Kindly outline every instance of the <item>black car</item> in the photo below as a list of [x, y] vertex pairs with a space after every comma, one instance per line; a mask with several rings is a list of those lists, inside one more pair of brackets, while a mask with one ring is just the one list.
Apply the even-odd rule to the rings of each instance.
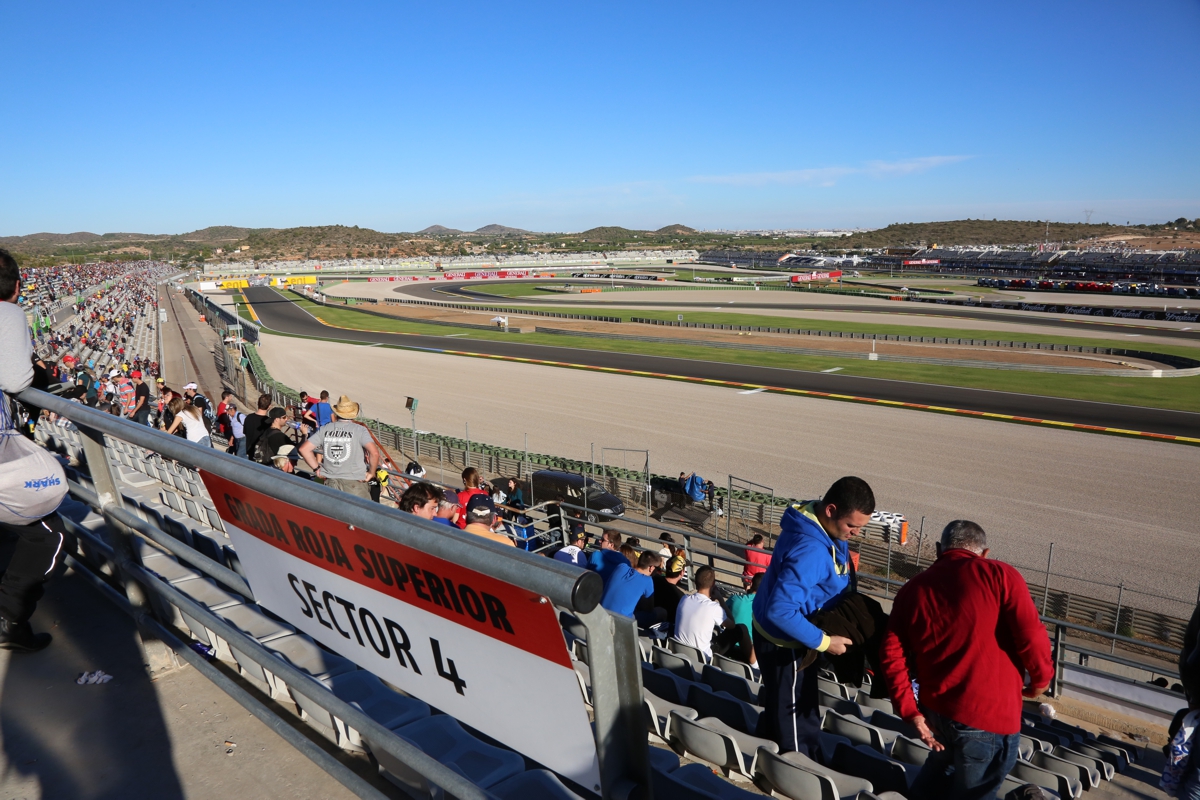
[[592, 479], [579, 474], [556, 470], [541, 470], [532, 474], [532, 504], [562, 500], [569, 504], [588, 508], [588, 512], [580, 514], [590, 522], [597, 522], [604, 518], [623, 515], [626, 510], [621, 500], [604, 489]]

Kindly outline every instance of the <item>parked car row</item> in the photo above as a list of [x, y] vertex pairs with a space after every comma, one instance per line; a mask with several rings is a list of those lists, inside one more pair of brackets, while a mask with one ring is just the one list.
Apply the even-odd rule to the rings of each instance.
[[1200, 288], [1192, 287], [1166, 286], [1154, 283], [1124, 282], [1100, 282], [1092, 281], [980, 278], [976, 285], [993, 288], [1043, 291], [1105, 293], [1186, 298], [1200, 298]]

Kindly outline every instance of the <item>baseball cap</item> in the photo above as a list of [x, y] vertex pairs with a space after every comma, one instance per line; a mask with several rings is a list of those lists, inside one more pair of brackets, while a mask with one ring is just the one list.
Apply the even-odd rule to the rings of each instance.
[[273, 420], [285, 417], [287, 412], [281, 408], [277, 407], [271, 409], [268, 413], [269, 419]]
[[161, 377], [157, 377], [159, 378], [156, 378], [156, 383], [160, 383], [161, 384], [165, 383], [165, 379]]
[[140, 370], [133, 370], [130, 375], [131, 378], [138, 379], [142, 379], [142, 374]]
[[108, 373], [108, 377], [111, 378], [117, 377], [119, 375], [119, 371], [114, 369]]
[[457, 494], [453, 489], [444, 489], [443, 496], [444, 501], [454, 505], [459, 505], [459, 502]]
[[272, 458], [272, 460], [278, 464], [282, 461], [288, 460], [290, 455], [296, 448], [292, 445], [282, 445]]
[[686, 563], [686, 559], [682, 556], [678, 555], [673, 557], [668, 561], [664, 571], [667, 577], [674, 577], [681, 574], [684, 570]]
[[489, 521], [495, 516], [495, 506], [491, 498], [485, 495], [474, 495], [469, 500], [467, 504], [466, 511], [468, 522], [481, 521], [479, 522]]
[[184, 391], [191, 390], [198, 390], [198, 385], [193, 382], [184, 385], [183, 389]]

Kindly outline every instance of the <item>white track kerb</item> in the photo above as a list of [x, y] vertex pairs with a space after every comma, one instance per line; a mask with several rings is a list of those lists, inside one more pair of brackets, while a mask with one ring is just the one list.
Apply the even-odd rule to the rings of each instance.
[[235, 484], [204, 471], [201, 475], [230, 534], [257, 602], [308, 635], [398, 687], [586, 787], [600, 787], [599, 765], [593, 734], [554, 606], [544, 597], [328, 517], [315, 514]]

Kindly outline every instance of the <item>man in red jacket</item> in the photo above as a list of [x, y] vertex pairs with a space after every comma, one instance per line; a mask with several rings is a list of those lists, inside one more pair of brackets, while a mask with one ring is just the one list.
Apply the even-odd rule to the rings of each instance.
[[[991, 799], [1017, 759], [1023, 697], [1036, 697], [1048, 686], [1052, 673], [1049, 640], [1022, 575], [1010, 565], [989, 559], [985, 531], [972, 521], [956, 520], [943, 529], [936, 562], [898, 591], [881, 651], [884, 676], [897, 713], [916, 727], [923, 741], [934, 750], [912, 786], [911, 798]], [[914, 695], [912, 679], [919, 685], [920, 705]], [[1030, 674], [1030, 684], [1024, 685], [1024, 673]]]

